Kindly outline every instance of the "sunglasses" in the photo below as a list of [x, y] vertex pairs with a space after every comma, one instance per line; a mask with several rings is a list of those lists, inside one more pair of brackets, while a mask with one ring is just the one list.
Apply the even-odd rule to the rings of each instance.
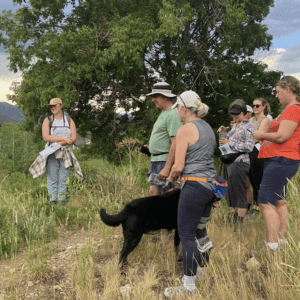
[[177, 96], [180, 98], [186, 108], [186, 105], [181, 96], [179, 95]]
[[258, 108], [263, 105], [252, 105], [252, 108]]

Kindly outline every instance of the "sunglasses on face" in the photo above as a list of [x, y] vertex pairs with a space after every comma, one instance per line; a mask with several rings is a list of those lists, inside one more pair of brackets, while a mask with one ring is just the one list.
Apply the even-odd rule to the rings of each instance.
[[186, 107], [186, 105], [181, 96], [179, 94], [178, 96], [182, 102], [185, 107]]
[[263, 105], [252, 105], [252, 108], [258, 108]]

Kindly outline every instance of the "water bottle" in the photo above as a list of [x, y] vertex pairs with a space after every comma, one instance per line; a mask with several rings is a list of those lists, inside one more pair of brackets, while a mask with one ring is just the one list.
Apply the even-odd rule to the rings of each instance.
[[220, 132], [219, 133], [219, 140], [223, 138], [226, 138], [227, 136], [227, 129], [226, 128], [222, 128]]

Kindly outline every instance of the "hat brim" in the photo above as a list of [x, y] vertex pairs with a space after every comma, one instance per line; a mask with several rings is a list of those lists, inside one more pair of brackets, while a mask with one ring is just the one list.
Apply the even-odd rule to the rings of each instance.
[[148, 96], [157, 95], [161, 95], [165, 96], [169, 98], [174, 98], [178, 96], [176, 95], [171, 93], [159, 92], [152, 92], [148, 94], [145, 95]]
[[58, 104], [62, 105], [62, 103], [57, 103], [55, 104], [47, 104], [47, 107], [50, 108], [53, 106], [56, 106]]
[[229, 113], [230, 114], [235, 115], [239, 115], [242, 111], [243, 110], [232, 109], [234, 110], [230, 110]]

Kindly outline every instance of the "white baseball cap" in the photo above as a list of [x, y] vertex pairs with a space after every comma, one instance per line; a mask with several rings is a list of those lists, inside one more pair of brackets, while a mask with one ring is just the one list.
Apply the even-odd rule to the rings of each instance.
[[171, 107], [173, 108], [178, 107], [176, 106], [181, 105], [187, 107], [197, 107], [202, 103], [201, 100], [200, 96], [195, 92], [190, 90], [191, 91], [186, 91], [181, 94], [178, 97], [177, 95], [177, 100], [175, 104]]
[[246, 105], [247, 109], [247, 112], [253, 112], [253, 110], [251, 106], [250, 105]]

